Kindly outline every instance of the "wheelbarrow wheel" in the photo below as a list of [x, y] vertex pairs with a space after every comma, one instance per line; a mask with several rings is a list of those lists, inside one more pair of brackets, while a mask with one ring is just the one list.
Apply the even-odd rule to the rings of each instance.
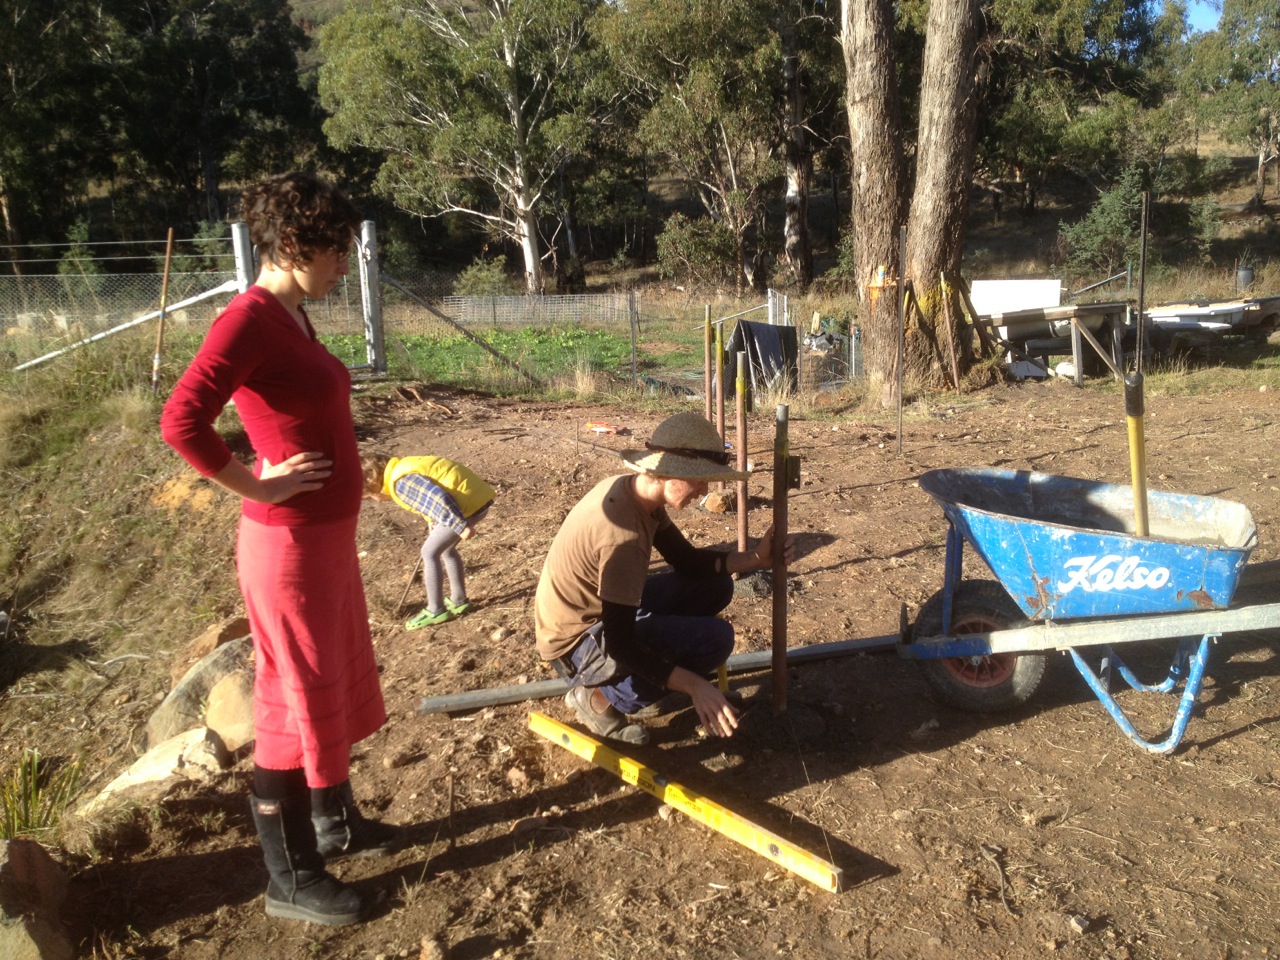
[[[1045, 674], [1048, 657], [1040, 653], [999, 653], [969, 657], [929, 658], [917, 660], [929, 685], [942, 700], [961, 709], [986, 713], [1003, 711], [1026, 702], [1037, 690]], [[1018, 606], [998, 582], [986, 580], [963, 580], [956, 588], [952, 602], [951, 635], [988, 632], [1026, 624], [1026, 619]], [[943, 592], [939, 591], [922, 606], [916, 618], [913, 634], [917, 639], [943, 635]]]

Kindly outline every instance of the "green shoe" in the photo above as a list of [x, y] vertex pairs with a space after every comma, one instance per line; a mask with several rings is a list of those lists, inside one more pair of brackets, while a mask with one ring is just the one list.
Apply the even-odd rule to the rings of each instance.
[[444, 623], [452, 619], [454, 615], [450, 610], [446, 609], [434, 614], [429, 609], [425, 609], [405, 623], [405, 628], [409, 630], [415, 630]]
[[445, 609], [455, 617], [459, 617], [467, 613], [472, 609], [472, 605], [469, 601], [465, 601], [459, 604], [454, 603], [451, 599], [446, 598], [444, 601]]

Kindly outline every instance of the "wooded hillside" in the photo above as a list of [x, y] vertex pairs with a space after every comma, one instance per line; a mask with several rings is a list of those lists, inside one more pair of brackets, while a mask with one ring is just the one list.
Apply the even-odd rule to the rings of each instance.
[[[86, 243], [192, 234], [232, 215], [240, 185], [299, 165], [339, 179], [380, 225], [388, 256], [461, 267], [476, 259], [503, 258], [527, 291], [580, 288], [586, 262], [649, 264], [681, 283], [804, 289], [822, 275], [841, 276], [862, 301], [874, 266], [895, 262], [896, 229], [913, 226], [908, 274], [961, 265], [970, 204], [990, 204], [1006, 222], [1062, 209], [1063, 221], [1047, 267], [1073, 277], [1095, 277], [1133, 260], [1137, 242], [1136, 197], [1152, 193], [1158, 257], [1175, 264], [1231, 259], [1269, 237], [1280, 131], [1280, 21], [1268, 0], [1226, 0], [1218, 31], [1191, 34], [1182, 7], [1139, 0], [1074, 0], [1049, 9], [1002, 0], [945, 4], [849, 0], [842, 5], [804, 0], [635, 0], [624, 5], [591, 0], [370, 0], [351, 4], [274, 0], [133, 3], [69, 0], [52, 11], [0, 0], [7, 26], [0, 39], [0, 232], [7, 273], [37, 273], [73, 236]], [[1224, 161], [1202, 148], [1208, 138], [1251, 160], [1251, 191], [1220, 209]], [[1254, 224], [1237, 245], [1222, 244], [1224, 213]], [[864, 112], [874, 89], [893, 101], [877, 112]], [[661, 185], [676, 186], [675, 203], [662, 203]], [[832, 211], [816, 231], [814, 209]], [[870, 47], [858, 32], [874, 24]]]

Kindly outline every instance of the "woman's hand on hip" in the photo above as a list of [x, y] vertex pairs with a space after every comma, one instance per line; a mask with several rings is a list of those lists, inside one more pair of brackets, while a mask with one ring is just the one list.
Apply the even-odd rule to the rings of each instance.
[[332, 473], [332, 461], [319, 452], [304, 452], [293, 455], [279, 464], [272, 464], [264, 457], [258, 479], [263, 493], [260, 502], [279, 503], [299, 493], [319, 489]]

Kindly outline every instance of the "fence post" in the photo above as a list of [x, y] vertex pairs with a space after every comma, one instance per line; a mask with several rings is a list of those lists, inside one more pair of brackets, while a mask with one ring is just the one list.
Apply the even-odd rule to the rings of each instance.
[[254, 265], [254, 251], [250, 242], [250, 237], [247, 222], [237, 221], [231, 225], [231, 231], [235, 263], [235, 268], [237, 289], [240, 294], [246, 292], [253, 283], [256, 271]]
[[376, 249], [376, 223], [370, 219], [361, 223], [360, 246], [358, 252], [362, 305], [368, 363], [376, 374], [385, 374], [387, 370], [384, 329], [382, 320], [379, 272]]
[[790, 325], [789, 314], [789, 299], [787, 295], [770, 288], [767, 291], [767, 308], [768, 324], [773, 325], [780, 325], [785, 326]]
[[639, 318], [634, 289], [628, 291], [628, 310], [631, 339], [631, 383], [632, 389], [636, 389], [639, 383], [638, 378], [638, 368], [637, 345], [639, 330]]

